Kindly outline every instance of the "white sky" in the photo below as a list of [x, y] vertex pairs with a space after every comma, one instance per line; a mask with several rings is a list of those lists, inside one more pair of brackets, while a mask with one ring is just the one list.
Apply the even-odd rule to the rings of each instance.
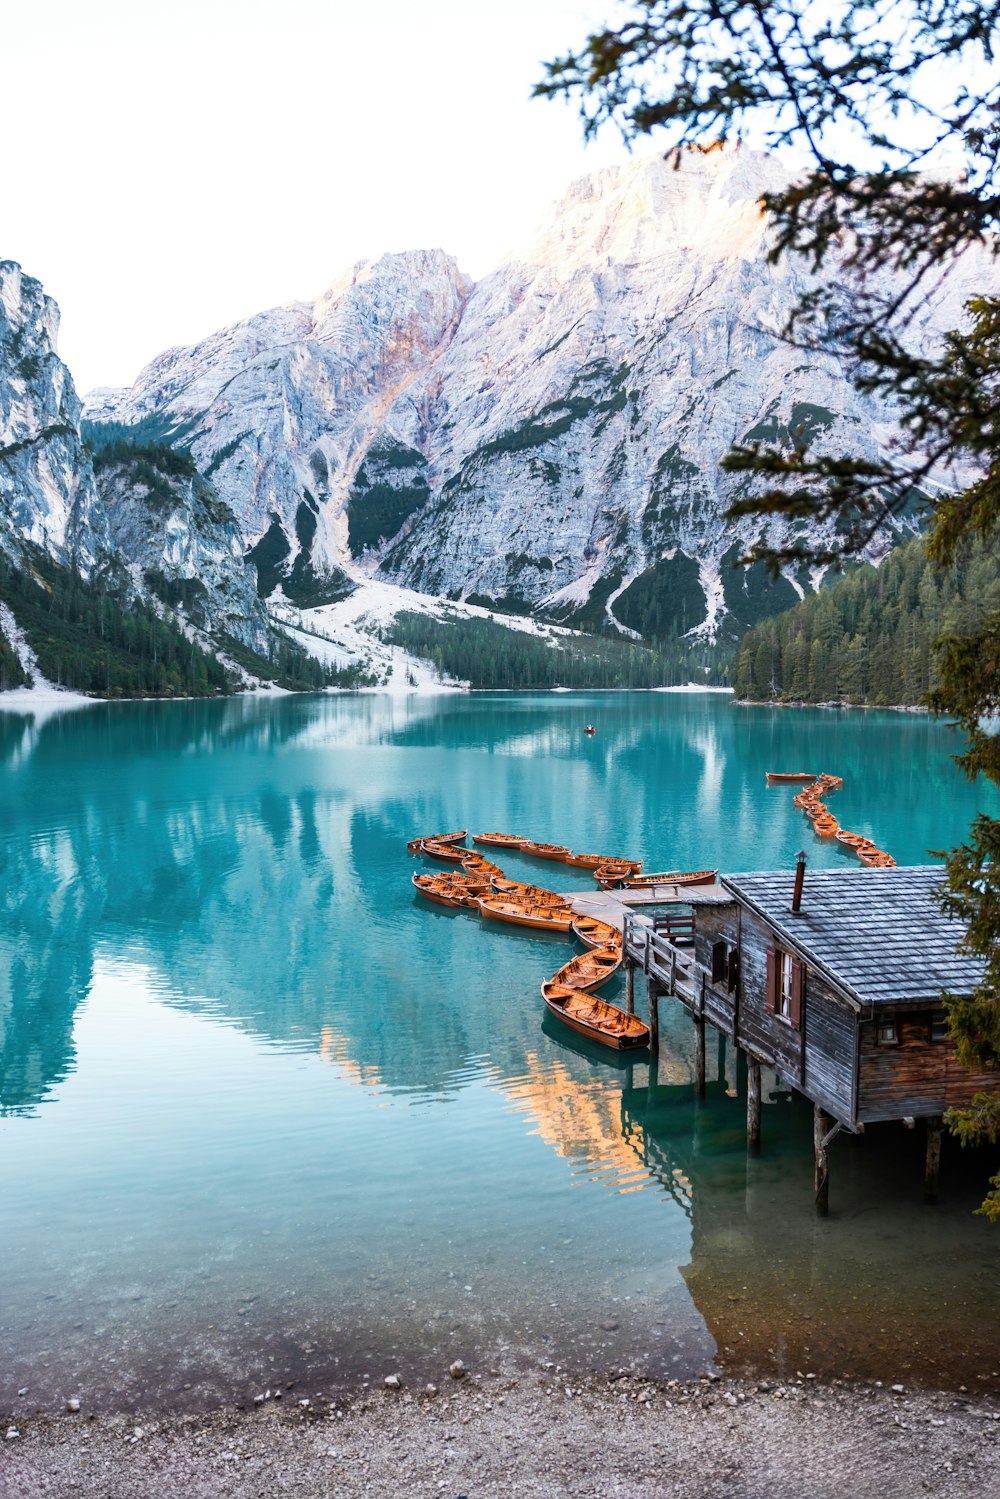
[[575, 107], [528, 98], [545, 60], [568, 49], [615, 10], [611, 0], [386, 0], [366, 6], [341, 0], [47, 0], [15, 7], [1, 6], [3, 81], [0, 91], [0, 137], [5, 143], [0, 201], [0, 258], [13, 258], [42, 282], [63, 311], [60, 351], [80, 389], [130, 383], [141, 366], [166, 346], [190, 342], [269, 305], [316, 296], [347, 264], [389, 250], [442, 246], [475, 278], [487, 272], [573, 178], [626, 155], [615, 135], [585, 149]]

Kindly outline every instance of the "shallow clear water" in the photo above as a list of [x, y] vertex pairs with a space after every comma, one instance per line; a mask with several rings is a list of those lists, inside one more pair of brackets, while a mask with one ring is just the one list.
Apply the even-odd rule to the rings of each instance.
[[[787, 790], [765, 788], [764, 770], [824, 768], [844, 776], [836, 814], [908, 863], [959, 840], [975, 809], [1000, 806], [953, 769], [949, 732], [919, 715], [740, 709], [723, 697], [609, 693], [395, 700], [373, 696], [98, 706], [44, 722], [0, 712], [0, 1404], [11, 1409], [22, 1386], [42, 1405], [79, 1390], [91, 1405], [241, 1397], [292, 1379], [307, 1393], [399, 1370], [406, 1379], [439, 1376], [454, 1356], [473, 1366], [627, 1367], [687, 1375], [711, 1364], [938, 1382], [990, 1372], [996, 1352], [998, 1233], [971, 1215], [987, 1164], [946, 1148], [940, 1204], [921, 1204], [921, 1135], [887, 1128], [832, 1146], [832, 1218], [819, 1223], [811, 1210], [811, 1111], [781, 1092], [768, 1097], [761, 1158], [746, 1159], [742, 1073], [711, 1045], [709, 1099], [697, 1106], [690, 1090], [690, 1023], [667, 1012], [658, 1069], [592, 1049], [544, 1017], [538, 985], [574, 949], [428, 906], [412, 894], [408, 837], [458, 827], [512, 829], [586, 850], [642, 856], [648, 866], [788, 867], [803, 845], [818, 868], [853, 860], [812, 836]], [[504, 868], [565, 889], [594, 889], [586, 874], [503, 854]]]

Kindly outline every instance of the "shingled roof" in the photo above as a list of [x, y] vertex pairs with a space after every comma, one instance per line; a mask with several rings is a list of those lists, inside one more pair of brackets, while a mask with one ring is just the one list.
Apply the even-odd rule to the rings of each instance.
[[982, 960], [956, 951], [964, 929], [940, 910], [931, 893], [942, 884], [943, 872], [939, 865], [865, 870], [807, 870], [800, 913], [790, 912], [795, 870], [723, 876], [721, 883], [765, 920], [779, 938], [861, 1005], [921, 1002], [938, 998], [943, 991], [968, 995], [983, 976]]

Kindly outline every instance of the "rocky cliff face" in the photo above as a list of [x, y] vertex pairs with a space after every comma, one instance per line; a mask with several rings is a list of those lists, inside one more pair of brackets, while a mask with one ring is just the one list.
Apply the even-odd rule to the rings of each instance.
[[231, 509], [221, 501], [212, 484], [194, 472], [186, 473], [162, 450], [150, 449], [109, 459], [99, 453], [96, 464], [97, 485], [107, 514], [111, 541], [120, 556], [128, 561], [138, 591], [157, 598], [204, 634], [229, 636], [265, 656], [268, 648], [268, 616], [257, 591], [256, 569], [244, 557], [244, 546]]
[[14, 553], [26, 542], [36, 544], [66, 563], [74, 563], [86, 574], [108, 548], [107, 528], [79, 432], [80, 405], [70, 374], [57, 355], [58, 307], [37, 282], [12, 261], [0, 261], [0, 547]]
[[[255, 568], [245, 560], [245, 545], [232, 513], [187, 457], [166, 450], [120, 451], [113, 463], [100, 453], [95, 463], [80, 434], [80, 405], [70, 376], [57, 354], [58, 309], [39, 284], [12, 262], [0, 262], [0, 553], [19, 561], [42, 553], [86, 576], [102, 573], [102, 590], [109, 588], [125, 607], [137, 596], [154, 598], [205, 634], [227, 634], [256, 650], [267, 650], [267, 615], [257, 595]], [[5, 633], [17, 635], [16, 613], [3, 603]]]
[[[893, 439], [893, 408], [858, 396], [836, 359], [789, 348], [776, 336], [811, 276], [802, 264], [784, 257], [772, 265], [759, 196], [787, 177], [779, 162], [747, 149], [687, 153], [679, 167], [652, 157], [574, 183], [531, 240], [474, 289], [442, 253], [390, 256], [350, 272], [314, 305], [280, 308], [189, 349], [171, 350], [146, 368], [129, 391], [94, 393], [87, 413], [97, 419], [149, 423], [186, 443], [232, 507], [268, 590], [278, 585], [305, 603], [341, 592], [344, 574], [368, 573], [430, 593], [531, 606], [588, 625], [613, 623], [642, 633], [713, 632], [728, 615], [740, 623], [793, 601], [809, 579], [768, 580], [728, 566], [758, 534], [759, 522], [726, 523], [721, 516], [746, 481], [720, 472], [719, 461], [734, 441], [811, 432], [819, 446], [849, 443], [859, 456], [872, 456]], [[959, 322], [964, 297], [983, 287], [983, 266], [968, 256], [922, 312], [918, 337]]]
[[[144, 369], [129, 392], [95, 392], [87, 401], [89, 419], [141, 424], [152, 434], [189, 445], [197, 463], [235, 513], [269, 591], [279, 584], [296, 601], [317, 604], [344, 592], [343, 566], [352, 558], [347, 501], [365, 458], [374, 472], [381, 451], [400, 473], [397, 453], [409, 454], [419, 468], [428, 437], [426, 415], [433, 365], [453, 337], [471, 287], [452, 260], [440, 252], [413, 252], [355, 266], [311, 305], [297, 304], [267, 312], [191, 348], [170, 350]], [[369, 551], [367, 525], [361, 542], [355, 525], [355, 547]]]

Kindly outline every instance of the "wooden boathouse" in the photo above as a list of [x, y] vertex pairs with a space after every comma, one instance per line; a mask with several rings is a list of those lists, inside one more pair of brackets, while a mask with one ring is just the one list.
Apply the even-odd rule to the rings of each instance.
[[749, 1149], [760, 1148], [761, 1065], [813, 1102], [816, 1200], [821, 1211], [828, 1209], [828, 1144], [841, 1129], [860, 1135], [869, 1123], [897, 1120], [912, 1128], [918, 1118], [926, 1119], [925, 1193], [931, 1198], [937, 1188], [943, 1111], [967, 1103], [977, 1091], [1000, 1091], [1000, 1073], [971, 1073], [958, 1065], [947, 1037], [942, 994], [969, 996], [982, 974], [982, 962], [957, 950], [963, 930], [932, 898], [942, 879], [941, 867], [806, 871], [802, 854], [794, 871], [724, 876], [716, 887], [683, 892], [688, 911], [658, 916], [632, 909], [624, 920], [627, 1004], [634, 1004], [634, 975], [641, 970], [647, 979], [652, 1040], [657, 1045], [659, 997], [673, 996], [690, 1011], [695, 1027], [695, 1088], [704, 1094], [706, 1024], [734, 1042], [747, 1056], [747, 1124]]

